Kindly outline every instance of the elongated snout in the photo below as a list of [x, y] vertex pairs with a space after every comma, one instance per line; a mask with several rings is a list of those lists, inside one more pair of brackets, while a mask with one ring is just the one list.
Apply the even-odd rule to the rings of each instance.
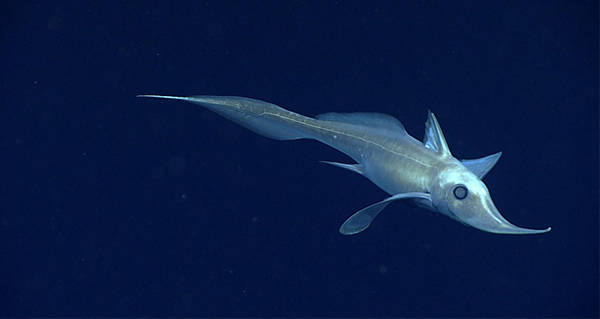
[[495, 206], [491, 198], [488, 197], [483, 199], [482, 206], [483, 211], [478, 214], [473, 214], [474, 217], [463, 221], [474, 227], [487, 232], [502, 234], [535, 234], [544, 233], [550, 231], [551, 227], [541, 230], [524, 228], [516, 226], [508, 221], [503, 217]]

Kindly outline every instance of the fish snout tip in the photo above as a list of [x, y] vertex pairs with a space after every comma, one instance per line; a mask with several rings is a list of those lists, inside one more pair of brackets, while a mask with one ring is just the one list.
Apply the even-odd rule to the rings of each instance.
[[536, 229], [524, 228], [516, 226], [515, 226], [511, 224], [510, 225], [505, 225], [509, 227], [495, 231], [490, 231], [500, 234], [505, 234], [526, 235], [543, 234], [551, 231], [551, 227], [548, 227], [544, 229]]
[[546, 233], [546, 232], [550, 232], [552, 229], [553, 228], [549, 226], [548, 228], [547, 226], [546, 230], [545, 228], [543, 232]]

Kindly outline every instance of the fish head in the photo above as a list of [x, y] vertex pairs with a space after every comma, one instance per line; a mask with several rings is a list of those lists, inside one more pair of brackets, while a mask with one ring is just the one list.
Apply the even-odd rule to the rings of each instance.
[[516, 226], [506, 220], [500, 213], [493, 202], [488, 189], [484, 183], [474, 174], [458, 162], [442, 170], [434, 180], [431, 191], [433, 206], [440, 212], [465, 224], [487, 232], [502, 234], [534, 234], [548, 232], [550, 228], [540, 230], [524, 228]]

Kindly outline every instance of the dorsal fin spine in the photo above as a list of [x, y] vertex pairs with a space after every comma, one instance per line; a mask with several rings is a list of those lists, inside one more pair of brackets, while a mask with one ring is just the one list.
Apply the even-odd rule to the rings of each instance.
[[427, 120], [425, 124], [425, 130], [424, 143], [426, 147], [431, 149], [437, 152], [441, 155], [445, 157], [452, 156], [443, 133], [439, 124], [433, 112], [429, 111]]

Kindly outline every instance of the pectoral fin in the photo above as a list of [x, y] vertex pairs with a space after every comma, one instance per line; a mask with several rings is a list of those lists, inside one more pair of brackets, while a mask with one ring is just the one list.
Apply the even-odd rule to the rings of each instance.
[[351, 235], [359, 233], [368, 228], [377, 215], [390, 203], [395, 200], [420, 198], [422, 199], [431, 200], [430, 194], [418, 192], [411, 192], [409, 193], [403, 193], [394, 195], [379, 202], [371, 205], [355, 213], [346, 220], [341, 226], [339, 230], [342, 235]]
[[478, 159], [464, 160], [461, 161], [464, 166], [476, 175], [481, 179], [492, 169], [499, 159], [503, 152], [499, 152], [494, 154], [484, 157]]

